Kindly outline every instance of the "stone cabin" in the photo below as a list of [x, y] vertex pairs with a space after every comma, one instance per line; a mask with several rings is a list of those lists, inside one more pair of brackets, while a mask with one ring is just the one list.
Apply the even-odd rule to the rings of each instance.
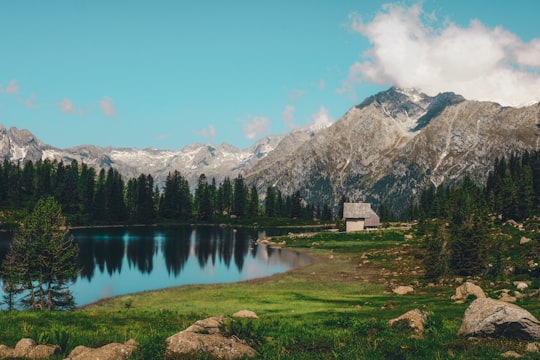
[[346, 232], [350, 232], [359, 231], [378, 228], [380, 221], [379, 217], [372, 209], [370, 203], [348, 203], [344, 203], [343, 216], [346, 222]]

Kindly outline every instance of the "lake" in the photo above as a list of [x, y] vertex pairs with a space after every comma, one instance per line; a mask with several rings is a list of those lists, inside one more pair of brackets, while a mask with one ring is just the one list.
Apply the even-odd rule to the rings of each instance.
[[[256, 239], [285, 234], [291, 230], [279, 229], [260, 230], [249, 228], [240, 228], [209, 226], [172, 226], [168, 227], [122, 227], [75, 229], [72, 232], [79, 247], [78, 265], [81, 273], [70, 287], [78, 307], [107, 297], [190, 284], [228, 283], [263, 277], [282, 272], [311, 263], [311, 258], [298, 252], [273, 248], [256, 244]], [[4, 238], [0, 240], [0, 259], [3, 259], [9, 244], [9, 239], [4, 233]]]

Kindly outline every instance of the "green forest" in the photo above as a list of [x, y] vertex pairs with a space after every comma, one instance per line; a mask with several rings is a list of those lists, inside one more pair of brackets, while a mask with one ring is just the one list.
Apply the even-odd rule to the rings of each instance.
[[70, 225], [147, 224], [162, 221], [200, 221], [211, 222], [224, 216], [236, 218], [256, 218], [260, 216], [311, 220], [315, 218], [323, 220], [332, 220], [331, 208], [326, 204], [309, 205], [302, 200], [299, 191], [287, 197], [270, 185], [267, 189], [264, 202], [260, 202], [260, 197], [256, 188], [247, 186], [241, 175], [234, 179], [226, 178], [218, 185], [214, 179], [209, 179], [202, 173], [199, 178], [196, 189], [190, 189], [188, 182], [178, 170], [169, 173], [162, 188], [158, 188], [152, 176], [142, 174], [136, 178], [125, 181], [116, 169], [110, 168], [97, 171], [85, 163], [80, 164], [74, 159], [68, 166], [61, 162], [46, 160], [34, 162], [28, 161], [23, 166], [6, 160], [0, 167], [0, 210], [32, 209], [39, 199], [52, 195], [61, 205], [62, 210]]
[[[233, 179], [225, 178], [220, 184], [201, 173], [195, 189], [191, 189], [186, 178], [177, 170], [169, 173], [163, 186], [159, 188], [150, 174], [126, 180], [113, 168], [97, 170], [84, 163], [79, 164], [75, 159], [68, 166], [62, 162], [43, 160], [35, 162], [29, 161], [23, 165], [5, 160], [0, 167], [0, 211], [19, 209], [31, 210], [40, 198], [52, 196], [61, 204], [62, 210], [70, 225], [144, 224], [171, 221], [196, 221], [211, 222], [228, 218], [253, 219], [259, 217], [331, 221], [339, 217], [340, 210], [335, 215], [330, 204], [309, 204], [303, 200], [300, 191], [285, 196], [279, 189], [268, 186], [263, 197], [254, 186], [249, 187], [241, 175]], [[491, 169], [486, 169], [489, 173], [486, 185], [479, 185], [467, 177], [458, 185], [427, 186], [417, 201], [413, 201], [402, 214], [393, 214], [384, 203], [375, 208], [383, 221], [401, 220], [448, 219], [466, 218], [473, 214], [499, 214], [503, 220], [511, 219], [521, 221], [539, 213], [540, 204], [540, 152], [527, 152], [496, 160]], [[340, 204], [346, 200], [343, 195]]]
[[502, 231], [502, 227], [519, 228], [519, 223], [523, 223], [530, 229], [540, 230], [540, 222], [537, 217], [540, 212], [540, 152], [526, 153], [497, 160], [490, 172], [485, 186], [480, 186], [467, 177], [457, 186], [430, 186], [422, 194], [418, 202], [412, 205], [405, 216], [418, 220], [417, 234], [424, 236], [426, 278], [435, 280], [453, 275], [476, 276], [498, 278], [503, 276], [510, 263], [514, 273], [539, 277], [540, 273], [537, 269], [532, 270], [528, 261], [536, 261], [540, 256], [536, 247], [526, 256], [511, 256], [513, 251], [508, 244], [508, 234]]
[[410, 219], [447, 218], [454, 216], [466, 216], [460, 212], [485, 212], [499, 215], [502, 220], [512, 219], [516, 221], [522, 221], [539, 213], [540, 209], [540, 152], [526, 152], [509, 157], [497, 159], [489, 172], [487, 181], [485, 186], [475, 184], [468, 176], [457, 186], [443, 186], [436, 187], [432, 185], [426, 188], [421, 195], [419, 201], [412, 204], [402, 217]]

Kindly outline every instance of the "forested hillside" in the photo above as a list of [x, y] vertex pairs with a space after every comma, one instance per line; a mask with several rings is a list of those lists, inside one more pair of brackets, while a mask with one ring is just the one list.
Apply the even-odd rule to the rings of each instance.
[[[420, 198], [419, 202], [411, 205], [404, 217], [409, 219], [438, 218], [445, 218], [458, 211], [466, 211], [469, 205], [479, 207], [484, 211], [501, 216], [503, 220], [511, 219], [520, 221], [538, 213], [540, 209], [540, 152], [524, 153], [505, 158], [497, 159], [489, 173], [486, 185], [482, 186], [473, 183], [470, 178], [465, 178], [461, 185], [452, 187], [442, 185], [438, 187], [431, 186], [424, 190]], [[462, 204], [462, 200], [471, 198], [476, 198], [472, 204]]]
[[36, 162], [28, 161], [22, 166], [18, 163], [4, 161], [0, 168], [0, 210], [31, 209], [40, 198], [51, 195], [61, 204], [63, 212], [69, 220], [71, 225], [117, 224], [134, 223], [152, 223], [158, 221], [213, 221], [217, 217], [227, 216], [237, 218], [255, 218], [263, 215], [270, 217], [309, 219], [316, 218], [330, 220], [332, 215], [328, 206], [320, 204], [312, 205], [303, 202], [298, 191], [291, 196], [283, 196], [280, 191], [269, 186], [263, 203], [259, 199], [259, 195], [255, 187], [249, 188], [240, 175], [234, 179], [226, 178], [219, 184], [201, 174], [196, 189], [190, 189], [187, 179], [178, 171], [170, 172], [162, 189], [157, 187], [152, 176], [143, 174], [125, 181], [116, 169], [101, 169], [97, 174], [95, 169], [74, 160], [67, 166], [62, 162], [45, 160]]
[[[540, 253], [538, 246], [540, 223], [538, 216], [540, 212], [540, 152], [525, 153], [505, 159], [498, 159], [490, 173], [486, 186], [479, 186], [466, 177], [461, 185], [453, 187], [440, 186], [436, 188], [432, 186], [424, 191], [418, 204], [412, 205], [408, 212], [407, 217], [420, 220], [418, 228], [419, 233], [425, 236], [426, 255], [424, 260], [428, 278], [436, 279], [450, 275], [462, 275], [501, 276], [506, 270], [538, 277], [540, 273], [534, 265], [539, 261]], [[519, 228], [524, 227], [529, 231], [536, 235], [536, 239], [525, 239], [533, 244], [529, 249], [515, 249], [507, 240], [508, 235], [500, 227]]]

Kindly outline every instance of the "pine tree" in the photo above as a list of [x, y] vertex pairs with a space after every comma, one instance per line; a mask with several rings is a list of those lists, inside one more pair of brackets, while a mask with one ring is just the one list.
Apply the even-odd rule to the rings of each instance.
[[247, 189], [243, 178], [240, 174], [234, 181], [234, 187], [233, 191], [234, 193], [233, 212], [237, 217], [242, 217], [246, 214], [247, 206]]
[[329, 221], [333, 219], [332, 211], [328, 204], [324, 204], [323, 209], [322, 208], [321, 220], [325, 221]]
[[88, 224], [92, 219], [92, 215], [94, 207], [94, 195], [96, 180], [96, 173], [94, 168], [90, 167], [83, 163], [81, 166], [81, 171], [78, 185], [81, 203], [81, 214], [82, 218], [81, 220], [84, 224]]
[[249, 193], [249, 197], [248, 212], [249, 216], [254, 217], [260, 216], [259, 215], [259, 198], [257, 188], [253, 184]]
[[126, 220], [127, 212], [124, 201], [124, 185], [121, 176], [118, 171], [111, 168], [108, 169], [105, 185], [105, 193], [107, 217], [109, 223], [117, 224]]
[[160, 201], [159, 214], [166, 219], [185, 220], [191, 218], [192, 214], [192, 198], [187, 180], [176, 170], [174, 172], [168, 174]]
[[211, 221], [213, 218], [214, 210], [212, 206], [212, 200], [211, 187], [208, 183], [206, 176], [204, 174], [200, 174], [198, 182], [198, 186], [195, 192], [195, 200], [197, 212], [197, 216], [199, 220], [206, 221]]
[[449, 235], [446, 227], [445, 220], [425, 220], [422, 225], [423, 227], [423, 231], [427, 234], [425, 240], [426, 254], [424, 260], [424, 264], [426, 272], [425, 277], [430, 280], [435, 280], [448, 274], [449, 270], [449, 254], [448, 243]]
[[[13, 292], [9, 296], [23, 293], [22, 305], [34, 310], [70, 309], [74, 307], [75, 303], [68, 284], [78, 273], [76, 266], [78, 248], [72, 237], [68, 235], [65, 218], [62, 213], [60, 204], [50, 196], [39, 200], [33, 210], [24, 220], [21, 227], [16, 234], [7, 255], [8, 261], [2, 268], [3, 275], [8, 278], [8, 286], [6, 290]], [[11, 297], [9, 306], [14, 306], [14, 298]], [[14, 261], [18, 266], [13, 267]]]
[[105, 222], [107, 218], [107, 205], [106, 190], [105, 185], [106, 179], [105, 170], [102, 168], [99, 173], [97, 181], [96, 186], [93, 205], [93, 219], [99, 222]]
[[296, 190], [293, 194], [292, 198], [291, 199], [291, 208], [290, 217], [293, 218], [302, 218], [302, 209], [300, 191]]
[[225, 177], [218, 191], [219, 204], [218, 208], [222, 214], [227, 213], [227, 214], [232, 212], [233, 196], [233, 189], [231, 181], [229, 177]]
[[276, 216], [277, 212], [276, 207], [276, 194], [275, 190], [273, 186], [269, 185], [267, 188], [266, 192], [266, 196], [264, 201], [265, 209], [265, 215], [269, 217], [273, 217]]

